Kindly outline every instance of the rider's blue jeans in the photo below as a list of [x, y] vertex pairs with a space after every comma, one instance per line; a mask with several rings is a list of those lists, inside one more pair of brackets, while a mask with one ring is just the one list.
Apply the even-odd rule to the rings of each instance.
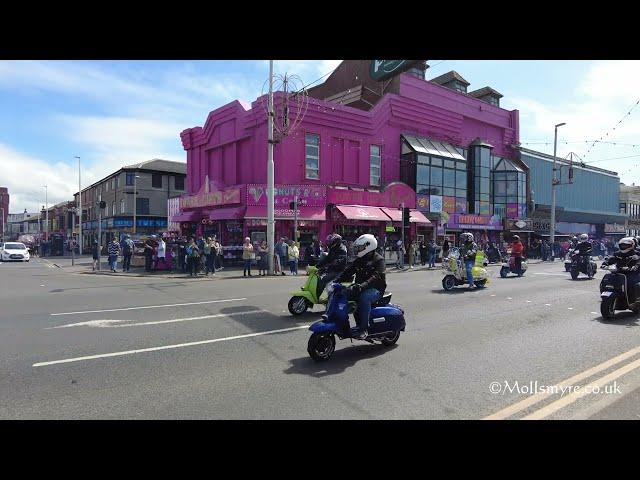
[[472, 269], [475, 264], [475, 260], [467, 260], [465, 261], [466, 273], [467, 279], [470, 286], [474, 284], [473, 280], [473, 276]]
[[372, 303], [373, 303], [380, 299], [382, 295], [380, 291], [370, 288], [363, 291], [360, 295], [358, 299], [358, 307], [357, 311], [359, 320], [359, 328], [362, 330], [367, 328], [369, 321]]

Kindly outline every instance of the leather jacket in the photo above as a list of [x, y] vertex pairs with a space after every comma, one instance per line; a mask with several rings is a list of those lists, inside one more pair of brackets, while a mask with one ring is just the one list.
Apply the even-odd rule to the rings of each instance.
[[362, 257], [358, 258], [343, 271], [335, 281], [342, 282], [349, 280], [355, 275], [355, 283], [360, 285], [362, 291], [372, 288], [384, 293], [387, 285], [385, 272], [386, 266], [385, 260], [381, 255], [374, 251]]
[[330, 249], [327, 255], [321, 258], [317, 265], [319, 269], [320, 268], [327, 271], [336, 271], [340, 272], [344, 270], [347, 265], [347, 250], [345, 245], [341, 244], [337, 246]]

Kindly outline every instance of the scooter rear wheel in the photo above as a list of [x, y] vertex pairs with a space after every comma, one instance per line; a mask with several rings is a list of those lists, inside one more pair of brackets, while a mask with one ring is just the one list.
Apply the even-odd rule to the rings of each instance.
[[509, 269], [506, 267], [502, 267], [500, 271], [500, 275], [502, 278], [506, 278], [509, 272]]
[[306, 312], [308, 308], [308, 304], [307, 300], [303, 297], [298, 296], [294, 296], [289, 300], [288, 304], [288, 308], [289, 312], [293, 315], [300, 315]]
[[385, 346], [389, 346], [393, 345], [398, 341], [400, 334], [400, 330], [398, 330], [393, 333], [381, 338], [381, 344]]
[[576, 280], [577, 279], [579, 275], [579, 271], [576, 269], [571, 268], [573, 269], [570, 270], [571, 274], [571, 278], [574, 280]]
[[307, 350], [311, 358], [316, 361], [325, 361], [329, 359], [335, 350], [336, 341], [334, 335], [329, 333], [319, 333], [315, 332], [311, 336], [308, 342], [308, 346]]

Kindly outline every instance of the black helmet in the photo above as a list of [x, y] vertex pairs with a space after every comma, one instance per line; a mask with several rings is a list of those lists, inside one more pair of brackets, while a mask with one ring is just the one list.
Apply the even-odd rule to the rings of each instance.
[[328, 248], [332, 249], [337, 247], [342, 244], [342, 237], [338, 234], [329, 234], [326, 239], [326, 241]]
[[514, 241], [517, 241], [515, 240], [519, 241], [520, 239], [521, 238], [517, 235], [514, 235], [513, 238]]

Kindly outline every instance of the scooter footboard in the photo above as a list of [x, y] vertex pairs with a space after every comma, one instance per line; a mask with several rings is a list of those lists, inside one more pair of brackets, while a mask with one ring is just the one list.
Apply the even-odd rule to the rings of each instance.
[[369, 332], [372, 334], [399, 330], [404, 331], [406, 324], [403, 311], [394, 306], [385, 306], [383, 307], [377, 307], [372, 309], [369, 325]]
[[336, 332], [338, 329], [337, 323], [331, 322], [319, 321], [312, 324], [309, 328], [309, 330], [315, 333], [321, 333]]

